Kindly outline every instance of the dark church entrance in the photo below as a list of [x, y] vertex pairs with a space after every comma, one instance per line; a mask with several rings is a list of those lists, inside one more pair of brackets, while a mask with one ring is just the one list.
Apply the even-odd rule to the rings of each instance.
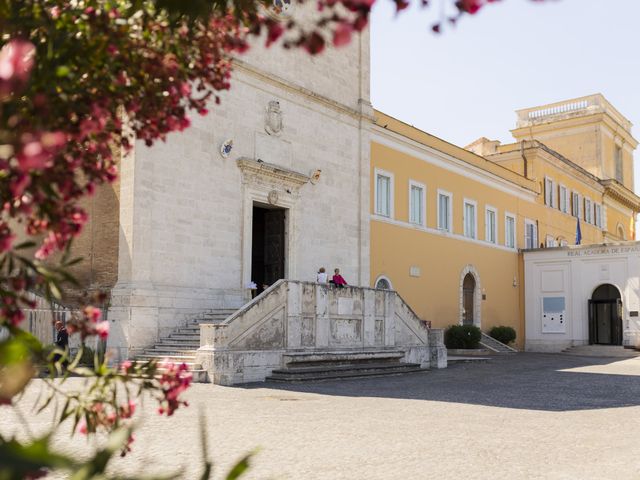
[[285, 209], [254, 203], [253, 212], [251, 280], [257, 284], [257, 293], [261, 293], [266, 287], [285, 277], [285, 225], [286, 213]]
[[622, 345], [622, 301], [618, 289], [614, 286], [610, 284], [602, 284], [593, 293], [592, 298], [589, 302], [589, 344], [614, 345]]

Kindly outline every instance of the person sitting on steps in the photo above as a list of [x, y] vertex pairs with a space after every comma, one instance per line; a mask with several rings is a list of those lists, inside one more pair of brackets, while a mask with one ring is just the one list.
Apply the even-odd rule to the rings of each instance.
[[337, 267], [334, 271], [334, 274], [332, 279], [332, 283], [336, 286], [340, 288], [344, 288], [347, 284], [346, 280], [340, 275], [340, 271]]
[[318, 272], [317, 275], [317, 283], [322, 284], [327, 284], [328, 279], [328, 275], [326, 272], [324, 267], [321, 267]]

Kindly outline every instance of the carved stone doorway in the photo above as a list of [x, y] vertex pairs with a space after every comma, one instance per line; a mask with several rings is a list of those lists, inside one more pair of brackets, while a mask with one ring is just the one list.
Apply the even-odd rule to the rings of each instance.
[[266, 287], [285, 277], [286, 247], [286, 209], [255, 203], [253, 207], [252, 234], [251, 270], [251, 277], [257, 286], [257, 293], [261, 293]]

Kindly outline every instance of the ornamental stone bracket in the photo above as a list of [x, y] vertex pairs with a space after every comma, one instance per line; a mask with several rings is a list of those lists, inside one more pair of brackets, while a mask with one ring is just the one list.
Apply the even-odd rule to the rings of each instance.
[[244, 184], [271, 190], [283, 190], [293, 195], [297, 195], [300, 188], [305, 184], [310, 182], [311, 178], [307, 175], [273, 164], [244, 157], [237, 159], [237, 164], [242, 173], [242, 180]]

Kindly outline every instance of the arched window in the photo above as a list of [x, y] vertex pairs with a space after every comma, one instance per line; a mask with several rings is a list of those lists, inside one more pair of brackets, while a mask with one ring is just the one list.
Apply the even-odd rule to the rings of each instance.
[[380, 275], [376, 280], [375, 284], [375, 288], [378, 289], [392, 290], [392, 286], [390, 281], [387, 277]]
[[626, 233], [624, 227], [623, 228], [622, 224], [618, 223], [617, 228], [617, 233], [618, 237], [622, 240], [626, 240]]

